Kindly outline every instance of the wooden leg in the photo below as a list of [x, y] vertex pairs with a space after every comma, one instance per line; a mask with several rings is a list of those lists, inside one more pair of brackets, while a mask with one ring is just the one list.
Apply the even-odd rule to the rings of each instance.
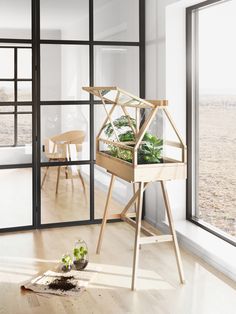
[[49, 166], [47, 166], [45, 173], [43, 177], [43, 179], [41, 185], [41, 189], [42, 189], [45, 182], [46, 178], [47, 175], [49, 170]]
[[174, 245], [175, 253], [178, 269], [180, 280], [181, 284], [185, 283], [184, 275], [181, 257], [179, 247], [173, 220], [172, 213], [170, 205], [167, 191], [165, 182], [160, 180], [163, 196], [166, 209], [169, 226], [171, 233], [173, 237], [173, 241]]
[[142, 181], [140, 184], [139, 182], [139, 191], [138, 204], [136, 220], [135, 240], [134, 249], [133, 261], [132, 280], [132, 284], [131, 289], [134, 290], [135, 290], [136, 286], [136, 282], [138, 266], [139, 254], [139, 242], [141, 225], [142, 213], [143, 198], [144, 184]]
[[58, 167], [57, 176], [56, 189], [56, 195], [58, 192], [59, 182], [60, 178], [60, 174], [61, 166]]
[[115, 179], [115, 177], [116, 176], [112, 175], [111, 179], [108, 193], [106, 201], [102, 223], [99, 236], [99, 240], [98, 241], [96, 253], [99, 254], [101, 249], [102, 240], [103, 240], [104, 231], [107, 220], [109, 205], [112, 193], [114, 183]]
[[[136, 186], [135, 182], [132, 183], [133, 187], [133, 193], [135, 196], [136, 190]], [[135, 212], [137, 212], [137, 208], [136, 201], [134, 203], [134, 208]]]
[[80, 172], [80, 169], [78, 169], [78, 172], [79, 178], [81, 182], [83, 189], [83, 190], [85, 197], [86, 202], [87, 202], [86, 189], [84, 180]]

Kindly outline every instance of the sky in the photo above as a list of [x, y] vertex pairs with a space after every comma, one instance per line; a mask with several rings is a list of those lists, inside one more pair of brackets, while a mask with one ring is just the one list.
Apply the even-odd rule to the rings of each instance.
[[236, 95], [236, 0], [231, 0], [203, 9], [199, 11], [199, 83], [200, 93], [205, 94], [207, 93], [212, 94], [223, 94]]

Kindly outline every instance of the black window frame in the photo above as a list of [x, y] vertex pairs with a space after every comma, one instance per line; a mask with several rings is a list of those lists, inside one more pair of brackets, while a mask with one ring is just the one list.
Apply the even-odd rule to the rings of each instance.
[[[62, 40], [40, 39], [40, 0], [31, 0], [32, 39], [26, 39], [0, 38], [0, 43], [18, 44], [32, 44], [32, 139], [32, 164], [18, 164], [0, 165], [0, 169], [32, 168], [33, 172], [33, 210], [33, 218], [32, 225], [28, 226], [5, 228], [0, 229], [0, 233], [4, 232], [37, 229], [73, 226], [94, 224], [101, 223], [103, 219], [96, 219], [94, 211], [94, 169], [95, 165], [94, 138], [94, 105], [102, 103], [94, 99], [93, 95], [89, 95], [89, 100], [74, 100], [42, 101], [40, 98], [40, 47], [43, 44], [84, 45], [89, 46], [89, 85], [94, 86], [94, 46], [134, 46], [139, 48], [139, 97], [145, 98], [145, 0], [139, 0], [139, 41], [94, 41], [94, 0], [89, 0], [89, 40]], [[89, 220], [74, 221], [70, 221], [55, 223], [51, 223], [41, 224], [41, 168], [48, 166], [59, 166], [61, 165], [89, 165], [90, 169], [90, 216]], [[41, 127], [40, 114], [41, 106], [48, 105], [73, 105], [89, 105], [90, 109], [90, 115], [89, 119], [90, 129], [90, 159], [81, 161], [51, 162], [42, 162], [41, 157], [42, 145], [40, 136], [41, 132]], [[120, 221], [119, 219], [107, 220], [113, 222]], [[26, 104], [21, 102], [22, 105]]]
[[186, 219], [218, 237], [235, 246], [236, 246], [236, 243], [232, 237], [224, 232], [206, 222], [198, 218], [193, 215], [193, 207], [195, 207], [197, 194], [196, 186], [197, 172], [195, 160], [196, 157], [198, 129], [194, 128], [197, 124], [198, 118], [196, 111], [196, 105], [198, 102], [198, 96], [196, 91], [198, 90], [198, 62], [197, 49], [193, 49], [197, 46], [195, 32], [198, 21], [196, 17], [196, 12], [202, 8], [223, 3], [228, 0], [208, 0], [186, 8], [186, 95], [187, 113], [186, 117], [187, 131], [188, 163], [188, 174], [186, 190], [187, 191], [186, 204]]
[[[30, 114], [31, 116], [31, 122], [32, 120], [32, 109], [31, 110], [27, 111], [18, 111], [19, 106], [31, 106], [31, 109], [32, 107], [32, 100], [30, 101], [19, 101], [18, 98], [18, 82], [31, 82], [32, 85], [32, 75], [31, 78], [18, 78], [18, 50], [21, 49], [31, 49], [32, 51], [32, 47], [28, 46], [14, 46], [8, 45], [10, 46], [0, 46], [0, 49], [12, 49], [13, 51], [13, 63], [14, 73], [13, 78], [8, 78], [0, 77], [0, 82], [13, 82], [14, 84], [14, 100], [12, 101], [0, 102], [0, 107], [5, 107], [9, 106], [10, 107], [14, 107], [14, 111], [7, 111], [1, 112], [0, 110], [0, 115], [12, 115], [13, 117], [13, 131], [14, 129], [13, 144], [11, 145], [1, 145], [0, 143], [0, 147], [20, 147], [25, 145], [23, 144], [19, 144], [18, 141], [18, 116], [21, 115]], [[32, 97], [32, 87], [31, 89], [31, 99]], [[31, 64], [31, 59], [30, 62]]]

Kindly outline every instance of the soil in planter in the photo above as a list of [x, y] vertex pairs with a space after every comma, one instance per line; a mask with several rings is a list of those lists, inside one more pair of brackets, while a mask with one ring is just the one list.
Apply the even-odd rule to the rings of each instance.
[[67, 277], [61, 276], [54, 280], [48, 285], [49, 289], [55, 290], [68, 291], [73, 289], [76, 288], [76, 285], [69, 281], [74, 278], [73, 276], [69, 276]]
[[76, 261], [76, 260], [73, 262], [75, 267], [77, 270], [81, 270], [85, 269], [88, 264], [88, 260], [83, 259], [83, 260]]

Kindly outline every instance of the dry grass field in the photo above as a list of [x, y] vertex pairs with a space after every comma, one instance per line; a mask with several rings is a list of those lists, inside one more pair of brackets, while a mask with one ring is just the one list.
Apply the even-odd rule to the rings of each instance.
[[200, 218], [218, 228], [233, 236], [236, 236], [236, 146], [236, 96], [219, 97], [205, 96], [200, 100], [199, 125], [199, 203], [199, 214]]

